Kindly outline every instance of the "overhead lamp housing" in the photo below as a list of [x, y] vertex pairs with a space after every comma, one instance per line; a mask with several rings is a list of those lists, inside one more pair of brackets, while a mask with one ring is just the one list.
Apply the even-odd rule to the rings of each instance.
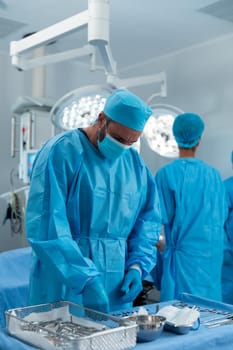
[[103, 109], [106, 100], [108, 96], [112, 93], [112, 89], [106, 86], [92, 85], [87, 86], [73, 90], [64, 96], [56, 102], [52, 109], [50, 113], [52, 122], [56, 127], [62, 130], [71, 130], [77, 128], [82, 128], [91, 125], [97, 119], [98, 115]]
[[[85, 87], [84, 87], [73, 90], [65, 95], [60, 99], [56, 102], [51, 110], [50, 114], [52, 122], [58, 129], [62, 131], [66, 131], [78, 128], [83, 128], [93, 124], [96, 120], [100, 112], [103, 111], [104, 105], [107, 98], [115, 89], [107, 86], [90, 85]], [[133, 146], [140, 154], [140, 148], [141, 144], [139, 139]]]
[[175, 119], [178, 114], [183, 113], [183, 111], [176, 107], [171, 105], [163, 104], [155, 104], [151, 106], [153, 113], [151, 117], [150, 117], [145, 126], [143, 133], [143, 137], [146, 141], [149, 147], [155, 152], [161, 156], [169, 158], [177, 158], [179, 153], [177, 144], [173, 135], [172, 130], [173, 123]]

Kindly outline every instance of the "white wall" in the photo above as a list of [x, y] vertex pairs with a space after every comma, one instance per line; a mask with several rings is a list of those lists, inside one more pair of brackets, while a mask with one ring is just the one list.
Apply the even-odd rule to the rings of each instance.
[[[199, 47], [195, 47], [161, 58], [153, 58], [149, 61], [137, 66], [130, 68], [119, 73], [120, 77], [124, 78], [146, 74], [154, 74], [165, 70], [167, 74], [168, 94], [167, 98], [157, 98], [158, 103], [165, 103], [174, 105], [185, 111], [190, 111], [198, 113], [203, 117], [206, 127], [202, 142], [199, 149], [198, 156], [220, 170], [223, 178], [233, 175], [230, 159], [230, 155], [233, 145], [233, 35]], [[1, 120], [0, 135], [0, 160], [1, 164], [0, 181], [0, 194], [11, 190], [9, 178], [11, 169], [17, 169], [18, 159], [10, 159], [10, 143], [11, 135], [10, 128], [11, 106], [16, 100], [18, 96], [31, 95], [31, 72], [19, 72], [11, 65], [9, 57], [0, 54], [0, 75], [1, 79], [0, 90], [0, 116]], [[105, 82], [105, 76], [103, 72], [90, 72], [87, 66], [71, 62], [67, 62], [46, 67], [46, 97], [56, 100], [68, 92], [81, 86]], [[9, 222], [0, 227], [0, 251], [11, 249], [24, 245], [25, 241], [18, 235], [11, 236]], [[155, 154], [142, 141], [142, 155], [154, 175], [158, 168], [171, 161]], [[157, 90], [152, 84], [147, 86], [139, 87], [132, 90], [146, 100]], [[7, 203], [0, 199], [0, 226], [5, 213]], [[23, 184], [15, 179], [15, 185], [19, 187]]]

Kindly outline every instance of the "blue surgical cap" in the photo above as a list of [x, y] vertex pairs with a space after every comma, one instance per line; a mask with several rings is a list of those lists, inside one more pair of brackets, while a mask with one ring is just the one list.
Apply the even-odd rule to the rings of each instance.
[[131, 92], [125, 89], [118, 89], [110, 95], [107, 99], [103, 111], [107, 117], [118, 123], [119, 123], [129, 128], [139, 131], [143, 131], [146, 122], [153, 112], [151, 108], [138, 97]]
[[183, 148], [191, 148], [195, 146], [198, 142], [200, 139], [204, 129], [204, 123], [200, 116], [196, 114], [192, 113], [184, 113], [177, 116], [173, 124], [173, 134], [178, 145]]

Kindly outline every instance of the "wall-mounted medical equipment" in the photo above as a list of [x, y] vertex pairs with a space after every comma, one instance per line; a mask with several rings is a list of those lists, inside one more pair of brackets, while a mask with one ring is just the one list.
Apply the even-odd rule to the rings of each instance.
[[28, 195], [29, 187], [28, 185], [15, 189], [15, 177], [18, 181], [18, 172], [13, 168], [10, 173], [10, 179], [11, 191], [0, 194], [0, 199], [6, 201], [7, 205], [6, 209], [5, 214], [2, 221], [2, 225], [5, 225], [9, 220], [10, 226], [10, 230], [12, 238], [16, 234], [22, 234], [21, 238], [22, 246], [26, 246], [27, 242], [26, 238], [23, 234], [25, 230], [24, 223], [24, 216], [26, 203]]
[[[54, 102], [48, 99], [25, 96], [23, 97], [19, 97], [16, 102], [12, 107], [13, 116], [12, 117], [12, 137], [11, 154], [13, 158], [18, 150], [19, 154], [19, 178], [26, 184], [28, 184], [34, 159], [37, 151], [47, 139], [54, 135], [54, 128], [50, 120], [50, 114], [49, 114]], [[19, 149], [16, 148], [16, 141], [19, 145]]]

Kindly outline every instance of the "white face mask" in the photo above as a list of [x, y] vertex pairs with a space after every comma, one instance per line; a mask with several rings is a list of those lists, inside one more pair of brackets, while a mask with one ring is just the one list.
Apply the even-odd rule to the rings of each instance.
[[112, 137], [107, 133], [106, 134], [103, 140], [101, 141], [98, 140], [98, 146], [99, 150], [103, 156], [109, 159], [111, 159], [113, 160], [119, 157], [124, 154], [124, 152], [128, 150], [132, 146], [125, 145], [118, 141]]

